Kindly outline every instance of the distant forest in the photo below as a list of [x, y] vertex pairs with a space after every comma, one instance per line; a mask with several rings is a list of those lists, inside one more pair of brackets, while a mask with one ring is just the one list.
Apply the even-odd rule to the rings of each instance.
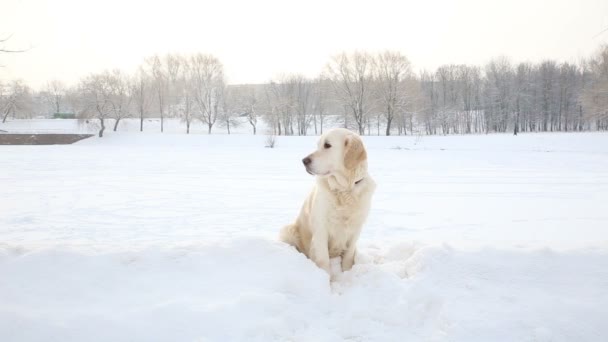
[[231, 85], [226, 78], [222, 62], [212, 55], [202, 53], [190, 55], [157, 55], [146, 58], [136, 71], [110, 70], [88, 75], [75, 84], [68, 85], [58, 80], [50, 80], [43, 89], [34, 90], [20, 80], [0, 80], [0, 122], [12, 118], [59, 117], [73, 116], [97, 124], [101, 137], [107, 125], [116, 131], [123, 118], [139, 118], [142, 132], [146, 118], [160, 118], [161, 124], [165, 118], [180, 118], [188, 134], [192, 125], [204, 125], [210, 133], [222, 129], [229, 133], [232, 127], [246, 119], [253, 134], [257, 133], [257, 120], [265, 120], [274, 135], [297, 135], [320, 134], [326, 124], [340, 125], [368, 135], [457, 134], [504, 132], [531, 132], [608, 130], [608, 46], [601, 46], [594, 55], [575, 63], [546, 60], [539, 63], [513, 62], [505, 57], [497, 57], [484, 66], [464, 65], [444, 65], [433, 71], [414, 72], [407, 56], [399, 52], [387, 51], [375, 54], [362, 51], [334, 55], [317, 77], [311, 78], [296, 74], [281, 75], [265, 84], [249, 85]]

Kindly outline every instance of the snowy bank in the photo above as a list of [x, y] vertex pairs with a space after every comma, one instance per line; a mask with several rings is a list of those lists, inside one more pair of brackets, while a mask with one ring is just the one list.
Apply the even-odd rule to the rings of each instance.
[[279, 243], [263, 239], [235, 239], [228, 242], [209, 245], [187, 245], [166, 249], [98, 253], [63, 249], [17, 250], [6, 247], [0, 249], [0, 274], [9, 276], [0, 278], [0, 335], [4, 341], [308, 341], [385, 341], [408, 340], [509, 341], [599, 341], [608, 334], [608, 328], [604, 323], [608, 305], [608, 257], [599, 251], [555, 252], [548, 249], [537, 251], [508, 251], [492, 249], [461, 251], [444, 245], [424, 246], [411, 243], [389, 246], [366, 246], [353, 270], [344, 274], [330, 286], [327, 276], [301, 255]]

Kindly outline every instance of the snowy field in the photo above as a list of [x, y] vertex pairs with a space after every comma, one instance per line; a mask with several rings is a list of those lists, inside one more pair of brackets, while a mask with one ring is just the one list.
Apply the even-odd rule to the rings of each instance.
[[[608, 331], [608, 133], [412, 137], [363, 137], [368, 149], [370, 172], [378, 185], [353, 271], [339, 274], [335, 282], [302, 255], [275, 240], [280, 228], [294, 219], [313, 181], [299, 161], [314, 148], [316, 137], [278, 137], [276, 149], [264, 148], [264, 135], [142, 134], [129, 129], [70, 145], [52, 146], [0, 146], [0, 341], [500, 341], [606, 341]], [[15, 121], [0, 125], [0, 129], [35, 129], [29, 123]]]

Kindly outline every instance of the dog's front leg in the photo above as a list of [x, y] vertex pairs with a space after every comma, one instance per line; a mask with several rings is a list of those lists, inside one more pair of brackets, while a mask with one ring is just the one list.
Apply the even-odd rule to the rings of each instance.
[[322, 229], [318, 229], [314, 233], [312, 237], [310, 248], [310, 259], [314, 261], [319, 268], [324, 269], [331, 276], [329, 255], [328, 246], [328, 235], [326, 230]]
[[354, 263], [354, 258], [356, 253], [356, 249], [357, 248], [354, 247], [347, 249], [342, 256], [341, 264], [343, 272], [351, 269]]
[[347, 244], [346, 250], [342, 253], [342, 257], [341, 264], [343, 272], [351, 269], [354, 263], [354, 259], [356, 254], [356, 246], [358, 238], [359, 238], [360, 230], [355, 233]]
[[351, 241], [349, 246], [348, 247], [344, 252], [342, 255], [341, 265], [342, 267], [342, 272], [347, 271], [351, 269], [354, 263], [354, 259], [356, 254], [356, 241]]

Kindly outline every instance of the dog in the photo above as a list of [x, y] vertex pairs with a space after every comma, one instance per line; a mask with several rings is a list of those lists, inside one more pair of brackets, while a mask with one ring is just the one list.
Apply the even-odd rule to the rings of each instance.
[[341, 271], [351, 270], [356, 253], [356, 244], [370, 209], [371, 199], [377, 185], [368, 173], [367, 162], [367, 153], [360, 136], [349, 130], [340, 128], [328, 131], [321, 136], [317, 145], [317, 150], [302, 160], [307, 172], [317, 177], [315, 185], [305, 201], [295, 222], [284, 227], [280, 233], [280, 240], [293, 246], [331, 276], [330, 258], [341, 257]]

